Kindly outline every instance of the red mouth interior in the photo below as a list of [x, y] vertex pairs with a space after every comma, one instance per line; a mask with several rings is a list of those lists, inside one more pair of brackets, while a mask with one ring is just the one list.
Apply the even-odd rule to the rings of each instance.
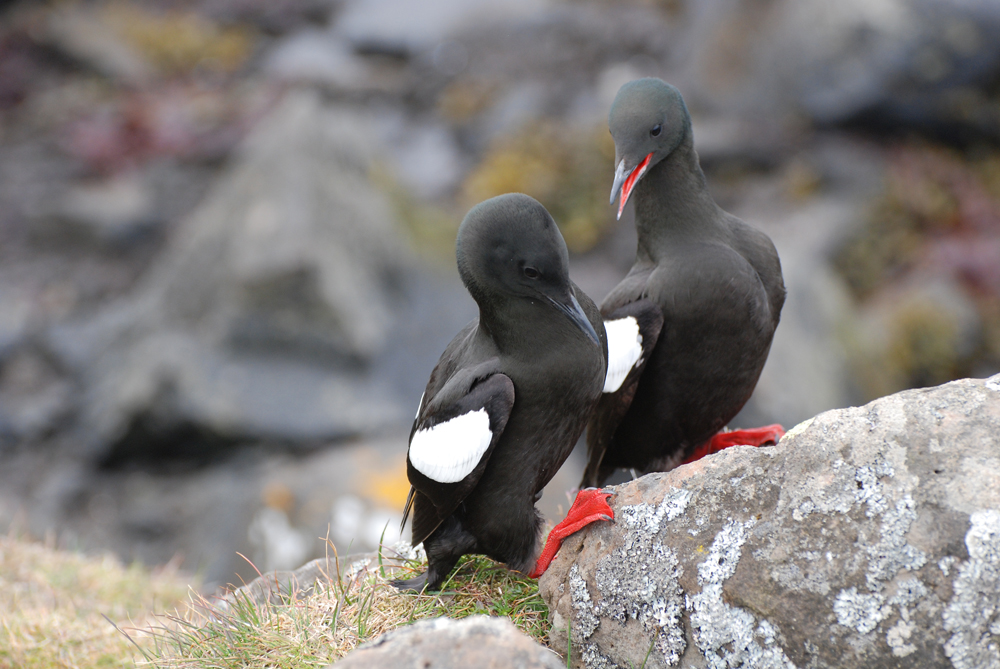
[[619, 219], [635, 184], [645, 171], [652, 157], [652, 152], [645, 157], [645, 159], [634, 168], [624, 182], [620, 198], [620, 203], [618, 213]]

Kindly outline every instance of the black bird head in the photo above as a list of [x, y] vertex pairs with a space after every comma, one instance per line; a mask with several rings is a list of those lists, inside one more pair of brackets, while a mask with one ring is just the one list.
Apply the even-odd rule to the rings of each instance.
[[643, 78], [624, 84], [616, 95], [609, 114], [609, 128], [616, 146], [616, 170], [610, 199], [612, 204], [620, 191], [621, 195], [618, 213], [619, 218], [635, 185], [641, 177], [656, 164], [671, 154], [690, 133], [690, 117], [680, 92], [670, 84], [655, 78]]
[[550, 214], [538, 201], [524, 194], [509, 193], [483, 201], [469, 211], [459, 229], [456, 246], [459, 273], [469, 292], [481, 307], [501, 304], [512, 299], [532, 300], [550, 304], [566, 316], [589, 337], [599, 344], [600, 340], [574, 294], [568, 273], [568, 251], [562, 236]]

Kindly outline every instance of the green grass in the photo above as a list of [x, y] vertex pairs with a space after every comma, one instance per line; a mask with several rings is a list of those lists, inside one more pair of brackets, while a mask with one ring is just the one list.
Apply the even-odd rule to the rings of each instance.
[[312, 589], [299, 591], [291, 587], [264, 602], [241, 589], [224, 601], [196, 597], [184, 616], [165, 616], [153, 630], [154, 648], [145, 651], [137, 666], [176, 669], [212, 668], [271, 669], [322, 667], [339, 659], [359, 645], [397, 627], [422, 619], [444, 616], [458, 619], [475, 614], [503, 616], [543, 644], [548, 634], [547, 611], [534, 580], [521, 577], [484, 557], [466, 556], [438, 594], [401, 594], [388, 582], [393, 578], [410, 578], [427, 566], [420, 561], [389, 566], [380, 559], [353, 576], [345, 573], [328, 574]]
[[504, 616], [543, 645], [548, 635], [547, 609], [538, 593], [537, 581], [516, 574], [483, 556], [465, 556], [439, 593], [401, 594], [388, 582], [393, 578], [411, 578], [426, 568], [425, 562], [378, 559], [354, 574], [345, 572], [326, 574], [312, 587], [289, 586], [265, 599], [242, 588], [224, 598], [207, 598], [188, 586], [190, 579], [169, 568], [150, 570], [137, 564], [124, 566], [112, 556], [90, 557], [59, 550], [42, 543], [0, 536], [0, 669], [94, 669], [136, 667], [164, 669], [293, 669], [327, 666], [365, 642], [395, 628], [422, 619], [445, 616], [457, 619], [476, 614]]

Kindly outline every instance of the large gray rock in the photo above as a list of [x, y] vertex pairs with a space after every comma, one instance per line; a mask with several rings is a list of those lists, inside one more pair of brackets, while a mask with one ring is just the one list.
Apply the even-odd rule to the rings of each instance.
[[891, 128], [896, 125], [948, 132], [998, 137], [1000, 125], [988, 93], [1000, 67], [1000, 6], [990, 0], [888, 0], [830, 3], [819, 0], [767, 0], [763, 2], [735, 2], [712, 0], [692, 4], [684, 19], [687, 29], [674, 50], [675, 61], [683, 64], [682, 90], [696, 103], [708, 103], [723, 109], [751, 111], [763, 117], [804, 112], [821, 123], [863, 121]]
[[181, 426], [222, 439], [273, 438], [292, 440], [331, 438], [375, 430], [400, 420], [408, 413], [366, 376], [366, 367], [384, 348], [412, 266], [398, 233], [389, 200], [369, 179], [375, 157], [373, 131], [362, 114], [348, 108], [326, 106], [314, 93], [292, 91], [253, 132], [226, 173], [175, 233], [168, 248], [130, 296], [87, 323], [55, 329], [49, 340], [61, 361], [80, 373], [86, 389], [82, 412], [88, 442], [99, 451], [125, 440], [139, 445]]
[[792, 429], [775, 448], [736, 447], [665, 474], [648, 475], [618, 488], [613, 500], [616, 522], [596, 524], [570, 538], [539, 585], [552, 613], [551, 647], [567, 648], [567, 633], [572, 635], [573, 667], [720, 667], [953, 667], [983, 669], [1000, 667], [1000, 466], [1000, 374], [988, 380], [969, 379], [885, 397], [866, 406], [826, 412]]
[[414, 53], [435, 46], [452, 34], [470, 26], [478, 26], [536, 15], [549, 3], [524, 0], [477, 0], [473, 1], [447, 0], [433, 0], [417, 5], [401, 0], [348, 0], [337, 18], [337, 30], [346, 36], [353, 44], [366, 49], [386, 50], [390, 52]]
[[520, 631], [507, 619], [477, 615], [458, 620], [443, 617], [422, 621], [388, 632], [376, 640], [358, 648], [334, 665], [339, 669], [363, 668], [368, 669], [423, 669], [430, 667], [441, 669], [475, 667], [485, 669], [558, 669], [563, 666], [556, 654], [532, 640]]

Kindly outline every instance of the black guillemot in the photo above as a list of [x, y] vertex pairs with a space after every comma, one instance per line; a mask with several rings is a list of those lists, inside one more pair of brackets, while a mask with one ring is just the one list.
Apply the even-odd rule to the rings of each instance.
[[776, 247], [766, 235], [721, 209], [710, 196], [694, 145], [690, 116], [678, 89], [658, 79], [648, 78], [626, 83], [617, 94], [609, 113], [609, 126], [616, 148], [612, 203], [620, 194], [619, 217], [633, 194], [638, 244], [634, 267], [601, 303], [609, 343], [608, 370], [604, 392], [587, 429], [588, 461], [581, 485], [600, 486], [617, 467], [641, 472], [664, 471], [735, 444], [759, 445], [776, 442], [784, 432], [780, 425], [720, 433], [751, 396], [767, 358], [786, 294]]
[[[540, 518], [534, 506], [542, 490], [570, 454], [602, 392], [606, 374], [606, 340], [600, 312], [592, 300], [569, 280], [567, 247], [551, 216], [540, 203], [523, 194], [506, 194], [482, 202], [470, 210], [459, 229], [456, 252], [460, 276], [481, 313], [450, 342], [430, 376], [411, 431], [406, 470], [412, 487], [403, 516], [412, 515], [412, 545], [423, 542], [428, 558], [428, 571], [415, 578], [393, 582], [401, 590], [438, 590], [463, 554], [484, 554], [520, 572], [541, 573], [548, 562], [538, 563]], [[545, 554], [550, 559], [562, 537], [586, 523], [612, 517], [605, 490], [583, 491], [566, 519], [551, 533], [553, 545]]]

